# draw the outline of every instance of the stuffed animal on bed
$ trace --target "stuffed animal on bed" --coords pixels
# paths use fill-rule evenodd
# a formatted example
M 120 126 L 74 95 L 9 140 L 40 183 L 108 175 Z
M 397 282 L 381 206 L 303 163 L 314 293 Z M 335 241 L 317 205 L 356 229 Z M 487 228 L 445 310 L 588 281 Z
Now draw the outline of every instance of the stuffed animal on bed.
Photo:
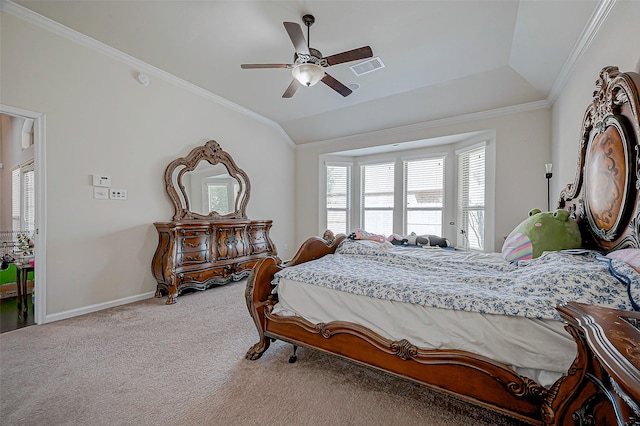
M 374 234 L 358 228 L 353 231 L 348 237 L 349 239 L 358 240 L 371 240 L 376 241 L 380 243 L 384 243 L 385 239 L 383 235 Z
M 408 240 L 407 238 L 395 233 L 388 236 L 386 240 L 392 244 L 397 246 L 400 245 L 404 245 L 408 244 Z
M 557 210 L 553 212 L 543 212 L 538 209 L 534 209 L 529 212 L 529 217 L 522 222 L 508 235 L 502 248 L 502 255 L 505 260 L 512 262 L 537 258 L 545 251 L 556 251 L 581 247 L 582 240 L 579 228 L 576 222 L 571 218 L 566 210 Z
M 430 246 L 436 246 L 444 248 L 450 246 L 449 241 L 445 238 L 435 235 L 417 235 L 414 231 L 412 233 L 406 236 L 407 243 L 411 245 Z

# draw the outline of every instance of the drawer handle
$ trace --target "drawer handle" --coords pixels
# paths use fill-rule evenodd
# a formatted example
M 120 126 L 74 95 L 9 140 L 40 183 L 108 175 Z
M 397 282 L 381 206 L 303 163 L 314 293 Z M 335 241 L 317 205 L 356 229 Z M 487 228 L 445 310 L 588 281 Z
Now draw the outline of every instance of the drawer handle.
M 201 244 L 191 243 L 187 243 L 187 246 L 192 247 L 199 247 L 200 245 Z
M 189 260 L 199 260 L 199 257 L 187 256 L 186 255 L 186 259 Z

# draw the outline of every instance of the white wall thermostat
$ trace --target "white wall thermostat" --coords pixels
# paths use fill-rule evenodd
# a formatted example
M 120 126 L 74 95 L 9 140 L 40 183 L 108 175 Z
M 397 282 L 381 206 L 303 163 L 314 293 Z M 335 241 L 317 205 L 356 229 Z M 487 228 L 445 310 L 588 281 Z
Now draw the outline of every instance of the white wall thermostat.
M 111 177 L 109 176 L 97 175 L 93 175 L 93 186 L 96 187 L 111 187 Z

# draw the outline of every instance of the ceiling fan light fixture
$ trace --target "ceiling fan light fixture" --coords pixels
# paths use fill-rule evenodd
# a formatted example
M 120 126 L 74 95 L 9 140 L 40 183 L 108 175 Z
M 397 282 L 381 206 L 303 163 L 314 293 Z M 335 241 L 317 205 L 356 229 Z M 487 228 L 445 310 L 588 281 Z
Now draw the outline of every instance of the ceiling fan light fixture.
M 314 85 L 318 83 L 325 75 L 324 71 L 322 67 L 313 63 L 304 63 L 297 65 L 293 68 L 292 73 L 293 77 L 300 83 L 305 86 L 309 87 Z

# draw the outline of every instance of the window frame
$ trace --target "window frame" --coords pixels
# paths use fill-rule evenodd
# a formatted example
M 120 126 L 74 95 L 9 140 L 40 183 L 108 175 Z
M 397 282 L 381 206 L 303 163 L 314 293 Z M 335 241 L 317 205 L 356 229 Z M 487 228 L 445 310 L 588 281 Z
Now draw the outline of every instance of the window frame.
M 397 202 L 396 198 L 397 190 L 397 159 L 394 157 L 386 160 L 378 161 L 363 162 L 358 164 L 358 173 L 360 178 L 358 183 L 359 203 L 359 227 L 367 230 L 372 229 L 368 232 L 378 233 L 372 225 L 367 228 L 365 217 L 367 211 L 372 212 L 376 211 L 381 212 L 392 212 L 391 222 L 392 230 L 394 229 L 396 220 L 396 210 Z M 391 198 L 392 200 L 392 207 L 371 207 L 367 208 L 365 205 L 365 170 L 366 167 L 384 165 L 390 164 L 393 168 L 392 175 L 392 193 Z
M 35 202 L 35 165 L 33 160 L 29 160 L 12 169 L 11 172 L 11 184 L 12 192 L 11 196 L 12 220 L 12 227 L 13 231 L 27 232 L 33 235 L 35 232 L 35 215 L 36 211 Z M 26 174 L 32 174 L 31 179 L 25 179 Z M 30 180 L 30 188 L 26 188 Z M 29 222 L 28 218 L 33 218 Z M 17 189 L 16 186 L 16 179 L 17 181 Z
M 345 211 L 345 226 L 346 232 L 350 231 L 352 222 L 353 212 L 352 208 L 353 204 L 352 199 L 353 195 L 353 163 L 349 162 L 324 162 L 324 173 L 323 186 L 324 190 L 320 191 L 323 197 L 324 225 L 324 229 L 329 229 L 328 211 Z M 327 171 L 329 167 L 342 167 L 346 168 L 346 207 L 344 208 L 328 207 L 328 173 Z
M 443 235 L 445 210 L 447 203 L 447 193 L 446 189 L 447 177 L 447 153 L 433 153 L 428 155 L 407 157 L 400 157 L 400 161 L 402 165 L 402 204 L 403 208 L 402 219 L 402 225 L 403 235 L 407 235 L 411 233 L 408 221 L 408 211 L 440 211 L 440 229 L 437 235 Z M 407 165 L 409 162 L 413 162 L 431 160 L 442 160 L 442 202 L 440 207 L 419 207 L 409 208 L 407 198 L 408 194 Z
M 485 221 L 487 206 L 487 143 L 482 143 L 466 146 L 455 151 L 456 156 L 457 172 L 456 182 L 458 189 L 456 197 L 456 220 L 457 238 L 456 245 L 461 246 L 473 250 L 486 251 L 487 232 L 486 219 Z M 463 156 L 482 149 L 484 157 L 483 163 L 484 167 L 483 174 L 484 183 L 483 192 L 483 203 L 482 207 L 476 206 L 470 206 L 468 202 L 465 202 L 465 194 L 470 192 L 468 186 L 463 189 L 464 181 L 462 175 L 463 171 L 460 166 Z M 470 230 L 470 225 L 467 214 L 471 211 L 483 211 L 482 215 L 483 219 L 480 239 L 483 240 L 476 246 L 471 247 L 472 243 L 469 237 L 471 235 Z
M 202 211 L 205 212 L 218 211 L 221 215 L 236 211 L 236 205 L 237 200 L 235 195 L 239 193 L 239 182 L 230 176 L 220 178 L 222 177 L 209 177 L 201 180 L 201 195 Z M 210 191 L 211 187 L 217 187 L 224 188 L 226 199 L 227 207 L 226 211 L 222 211 L 219 209 L 212 209 L 211 204 L 211 193 Z

